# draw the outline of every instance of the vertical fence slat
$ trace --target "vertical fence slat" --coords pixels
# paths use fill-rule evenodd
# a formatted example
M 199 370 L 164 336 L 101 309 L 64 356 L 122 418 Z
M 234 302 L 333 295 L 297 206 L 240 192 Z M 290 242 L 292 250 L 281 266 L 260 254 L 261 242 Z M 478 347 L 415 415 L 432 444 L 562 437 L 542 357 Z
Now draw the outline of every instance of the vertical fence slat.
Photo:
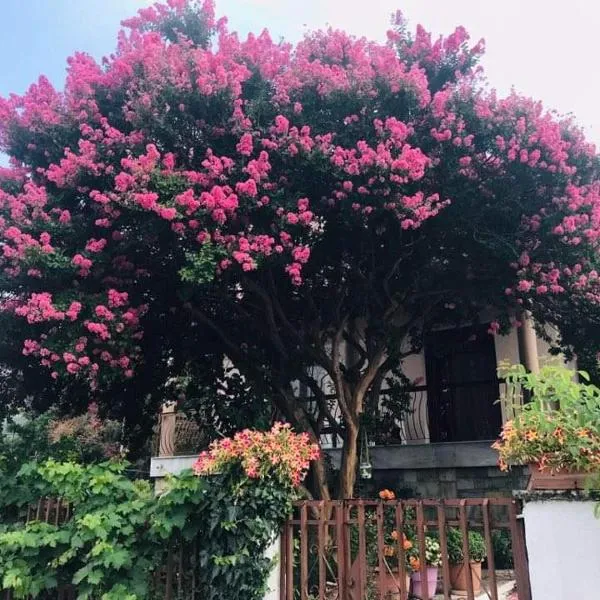
M 335 504 L 336 530 L 336 548 L 338 567 L 338 600 L 347 600 L 347 587 L 345 557 L 344 520 L 344 505 L 343 501 L 337 501 Z
M 39 522 L 41 514 L 43 499 L 40 498 L 37 505 L 35 520 Z
M 286 538 L 286 557 L 285 561 L 286 567 L 286 591 L 285 600 L 294 600 L 294 594 L 294 534 L 293 525 L 288 520 Z
M 356 574 L 355 570 L 353 569 L 351 535 L 351 522 L 352 522 L 350 505 L 348 503 L 344 503 L 343 516 L 344 514 L 344 559 L 347 570 L 347 577 L 349 582 L 348 589 L 348 595 L 351 600 L 355 597 L 357 587 Z
M 462 541 L 463 559 L 463 567 L 466 571 L 467 597 L 468 600 L 474 600 L 474 594 L 473 583 L 471 575 L 470 556 L 468 534 L 468 528 L 466 508 L 466 501 L 461 499 L 459 507 L 459 518 Z
M 51 511 L 53 501 L 50 497 L 46 499 L 46 504 L 44 518 L 44 522 L 49 524 Z
M 280 536 L 280 552 L 279 575 L 279 600 L 285 600 L 285 588 L 286 566 L 286 543 L 287 527 L 284 525 L 282 528 Z
M 364 501 L 360 500 L 358 506 L 358 554 L 359 588 L 359 598 L 361 599 L 366 597 L 367 593 L 367 574 L 366 569 L 367 565 L 366 542 L 366 527 L 365 508 Z
M 408 590 L 406 584 L 406 577 L 407 573 L 406 564 L 406 559 L 404 547 L 404 511 L 402 501 L 397 501 L 395 509 L 395 524 L 398 535 L 397 545 L 398 567 L 398 571 L 400 595 L 400 600 L 407 600 L 408 594 Z
M 54 523 L 57 527 L 59 525 L 60 521 L 60 514 L 62 506 L 62 499 L 58 498 L 56 502 L 56 511 Z
M 164 600 L 172 600 L 173 588 L 173 552 L 172 545 L 170 545 L 168 551 L 167 557 L 165 591 Z
M 528 565 L 525 547 L 524 534 L 522 527 L 520 527 L 517 519 L 518 515 L 516 501 L 513 500 L 509 507 L 509 516 L 512 539 L 513 558 L 517 583 L 517 591 L 519 600 L 531 600 L 531 594 Z
M 383 501 L 380 500 L 377 505 L 376 512 L 377 540 L 377 544 L 378 566 L 379 570 L 378 577 L 378 596 L 379 600 L 384 600 L 384 590 L 386 570 L 386 566 L 384 552 L 385 543 L 384 534 L 384 508 Z
M 326 596 L 326 566 L 325 557 L 326 545 L 325 545 L 327 533 L 328 509 L 326 503 L 322 501 L 319 507 L 318 543 L 318 562 L 319 584 L 319 600 L 325 600 Z
M 177 584 L 177 595 L 178 599 L 182 598 L 183 588 L 183 540 L 184 539 L 180 538 L 180 545 L 178 553 L 178 561 Z
M 427 574 L 426 552 L 425 529 L 424 509 L 423 502 L 419 500 L 416 506 L 417 534 L 418 538 L 419 550 L 420 574 L 421 582 L 422 596 L 425 598 L 429 598 L 429 588 Z
M 489 586 L 490 585 L 491 600 L 498 600 L 498 592 L 495 568 L 495 562 L 492 539 L 491 532 L 491 522 L 489 504 L 489 499 L 484 499 L 482 507 L 482 511 L 487 558 Z
M 301 507 L 300 542 L 300 592 L 301 600 L 307 600 L 308 594 L 308 541 L 307 504 L 303 503 Z
M 442 562 L 442 566 L 443 588 L 444 600 L 450 600 L 450 577 L 449 560 L 447 546 L 446 517 L 446 511 L 444 501 L 442 498 L 437 505 L 437 514 L 440 546 Z
M 191 584 L 192 588 L 191 593 L 191 600 L 196 600 L 196 585 L 197 587 L 196 573 L 198 566 L 198 538 L 199 537 L 195 536 L 193 542 L 192 548 L 191 565 L 192 570 L 191 579 Z M 279 589 L 283 589 L 282 585 Z M 283 558 L 283 552 L 282 555 Z

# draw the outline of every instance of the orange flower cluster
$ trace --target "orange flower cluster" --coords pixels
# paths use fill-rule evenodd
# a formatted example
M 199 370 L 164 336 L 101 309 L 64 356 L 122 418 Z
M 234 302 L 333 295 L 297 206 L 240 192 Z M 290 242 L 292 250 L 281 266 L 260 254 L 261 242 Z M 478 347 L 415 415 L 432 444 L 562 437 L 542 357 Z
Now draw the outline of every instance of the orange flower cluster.
M 577 412 L 562 410 L 546 413 L 533 411 L 524 411 L 513 421 L 509 421 L 504 425 L 499 439 L 491 445 L 499 454 L 499 468 L 506 472 L 511 464 L 534 464 L 544 471 L 554 471 L 562 469 L 571 469 L 592 472 L 600 472 L 600 432 L 580 425 Z
M 413 546 L 412 542 L 407 538 L 405 534 L 402 534 L 402 538 L 403 546 L 404 550 L 408 550 L 412 548 Z M 395 530 L 391 532 L 391 537 L 394 541 L 398 541 L 400 538 L 400 533 Z
M 276 423 L 270 431 L 264 432 L 249 429 L 239 432 L 232 438 L 227 438 L 213 442 L 208 451 L 202 452 L 192 468 L 197 475 L 206 475 L 220 473 L 231 464 L 240 464 L 249 478 L 265 478 L 271 476 L 277 477 L 282 481 L 291 483 L 295 488 L 301 483 L 307 472 L 311 461 L 318 459 L 320 452 L 318 445 L 310 443 L 307 433 L 295 434 L 289 424 Z
M 379 495 L 380 499 L 385 500 L 394 500 L 396 497 L 394 492 L 390 490 L 386 489 L 379 491 Z

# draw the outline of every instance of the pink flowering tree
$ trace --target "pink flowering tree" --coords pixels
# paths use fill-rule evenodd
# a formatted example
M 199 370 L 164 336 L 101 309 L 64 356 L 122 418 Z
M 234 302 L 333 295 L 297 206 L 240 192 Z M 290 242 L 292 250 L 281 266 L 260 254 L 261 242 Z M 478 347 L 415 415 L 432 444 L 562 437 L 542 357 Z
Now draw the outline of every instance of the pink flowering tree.
M 436 41 L 420 27 L 412 36 L 398 13 L 385 43 L 376 43 L 331 30 L 311 33 L 296 45 L 274 42 L 266 31 L 242 40 L 214 15 L 211 1 L 172 0 L 140 11 L 119 35 L 117 50 L 99 64 L 83 53 L 70 58 L 64 91 L 57 91 L 43 77 L 24 94 L 0 100 L 0 144 L 12 159 L 12 169 L 3 170 L 0 197 L 2 315 L 16 325 L 23 354 L 47 369 L 49 377 L 88 383 L 92 389 L 115 389 L 155 363 L 201 364 L 209 341 L 212 352 L 228 358 L 249 382 L 268 393 L 281 416 L 316 442 L 327 424 L 345 438 L 337 495 L 353 495 L 361 419 L 368 397 L 376 397 L 386 375 L 410 354 L 419 351 L 424 331 L 439 324 L 475 321 L 484 309 L 494 314 L 490 334 L 507 329 L 525 307 L 539 320 L 564 327 L 569 336 L 558 343 L 573 343 L 576 329 L 568 323 L 598 323 L 600 280 L 597 273 L 600 230 L 600 187 L 597 154 L 574 124 L 545 111 L 540 103 L 514 94 L 502 99 L 485 87 L 478 61 L 484 44 L 471 44 L 464 28 Z M 320 497 L 331 496 L 323 460 L 312 468 L 311 487 Z M 331 389 L 341 413 L 339 421 L 331 416 Z M 298 399 L 298 385 L 309 391 L 310 402 Z

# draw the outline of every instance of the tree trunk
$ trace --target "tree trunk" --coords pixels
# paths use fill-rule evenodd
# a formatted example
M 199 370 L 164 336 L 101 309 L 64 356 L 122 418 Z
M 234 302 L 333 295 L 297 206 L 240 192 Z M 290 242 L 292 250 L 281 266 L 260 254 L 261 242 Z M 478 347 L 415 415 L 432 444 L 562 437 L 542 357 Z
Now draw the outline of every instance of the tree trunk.
M 359 428 L 356 423 L 345 423 L 345 430 L 344 441 L 339 479 L 339 488 L 338 497 L 341 499 L 348 499 L 353 497 L 356 474 L 358 463 L 358 448 Z
M 328 482 L 325 458 L 322 450 L 321 452 L 321 457 L 312 463 L 311 468 L 311 473 L 315 497 L 324 500 L 330 500 L 331 496 Z

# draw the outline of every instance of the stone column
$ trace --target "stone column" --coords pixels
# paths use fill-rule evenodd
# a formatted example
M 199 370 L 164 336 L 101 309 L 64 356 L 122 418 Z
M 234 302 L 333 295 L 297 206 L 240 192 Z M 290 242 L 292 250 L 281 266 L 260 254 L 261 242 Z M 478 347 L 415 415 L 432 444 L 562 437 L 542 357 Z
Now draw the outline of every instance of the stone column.
M 171 402 L 163 404 L 160 423 L 159 440 L 159 451 L 158 453 L 160 457 L 169 456 L 173 456 L 175 451 L 176 416 L 176 405 L 174 402 Z
M 521 316 L 522 325 L 518 330 L 518 340 L 520 361 L 526 368 L 530 372 L 535 373 L 539 373 L 539 361 L 537 345 L 537 338 L 532 317 L 530 311 L 524 311 Z

